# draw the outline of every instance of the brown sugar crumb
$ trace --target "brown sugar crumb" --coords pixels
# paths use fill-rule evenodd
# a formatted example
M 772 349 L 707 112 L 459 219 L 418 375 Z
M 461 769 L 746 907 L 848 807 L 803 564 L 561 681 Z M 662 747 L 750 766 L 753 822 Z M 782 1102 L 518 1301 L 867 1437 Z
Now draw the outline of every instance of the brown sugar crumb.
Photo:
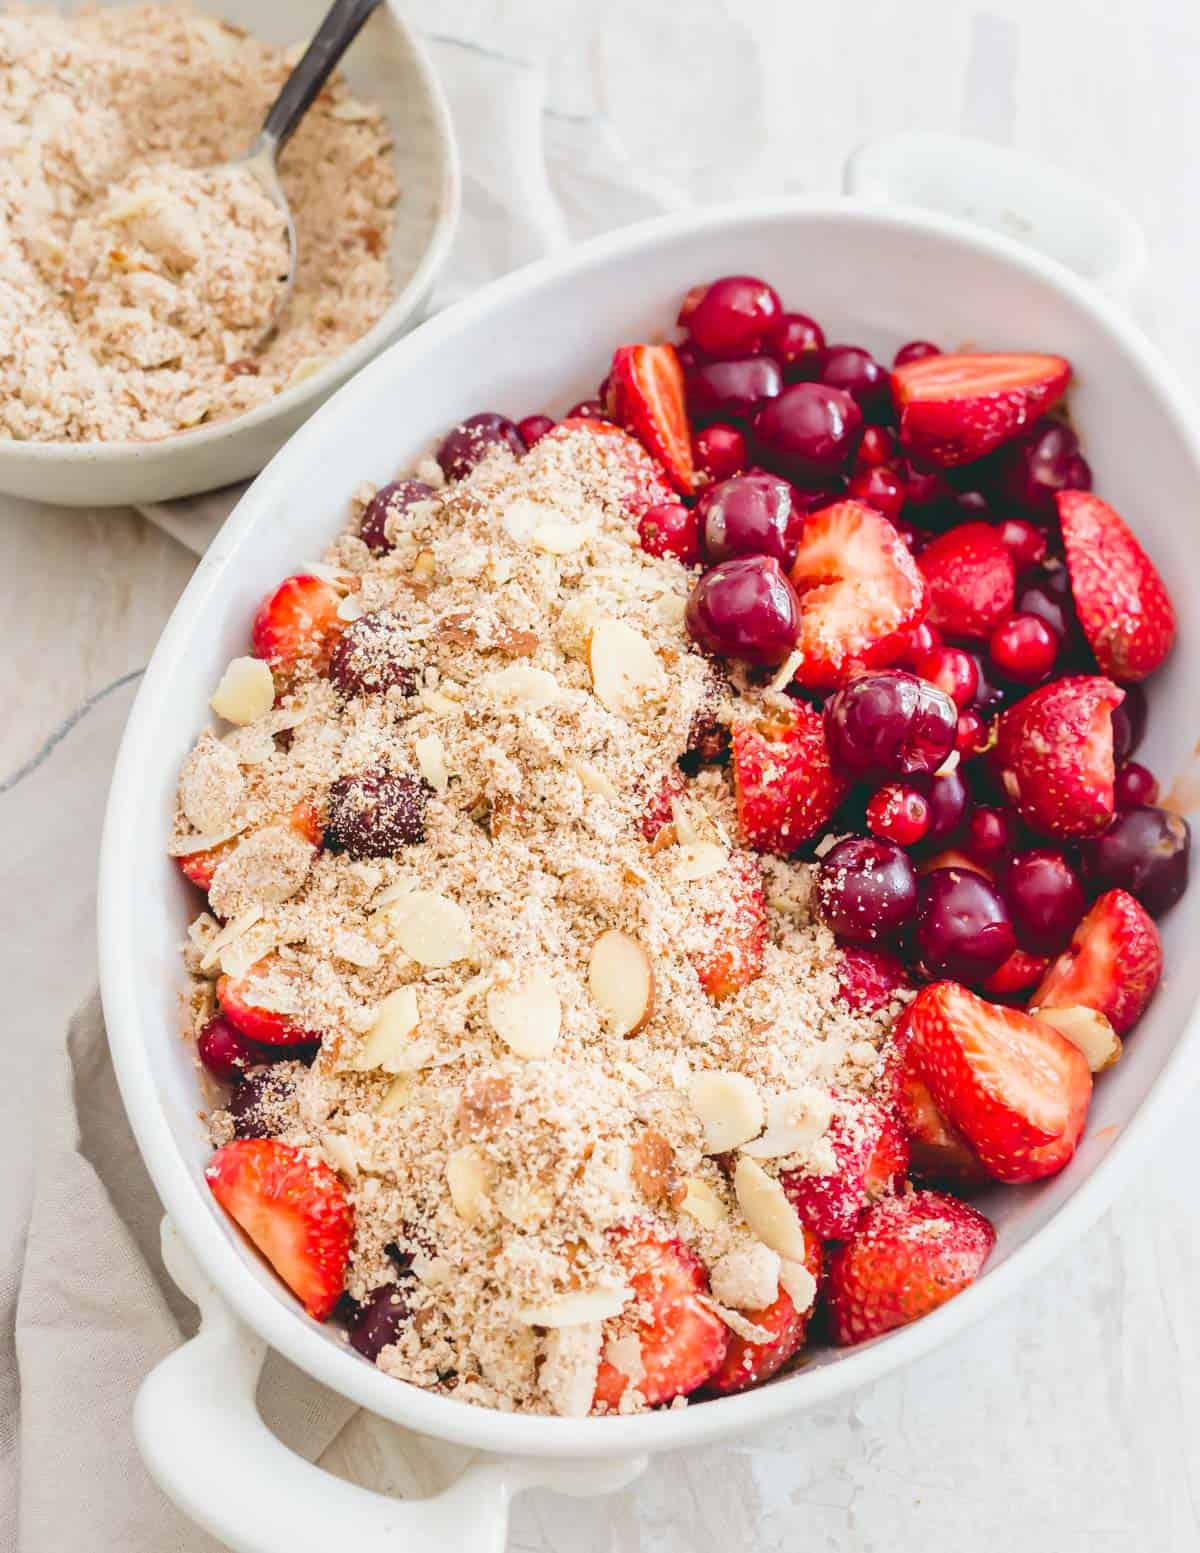
M 253 949 L 266 998 L 324 1041 L 310 1069 L 293 1064 L 277 1136 L 314 1151 L 339 1173 L 356 1210 L 348 1293 L 360 1302 L 394 1279 L 396 1252 L 408 1257 L 410 1321 L 377 1360 L 390 1375 L 485 1406 L 572 1416 L 588 1411 L 606 1343 L 636 1372 L 636 1320 L 616 1230 L 641 1222 L 688 1245 L 703 1261 L 729 1319 L 794 1266 L 748 1222 L 732 1175 L 747 1148 L 760 1190 L 784 1169 L 830 1169 L 829 1118 L 874 1087 L 896 1007 L 854 1014 L 840 996 L 838 948 L 814 913 L 811 867 L 742 850 L 730 773 L 717 764 L 672 777 L 658 830 L 643 823 L 700 727 L 722 727 L 746 699 L 690 646 L 682 621 L 690 574 L 641 550 L 622 499 L 626 480 L 609 440 L 583 433 L 542 440 L 519 461 L 503 450 L 404 514 L 387 555 L 373 556 L 352 530 L 334 543 L 324 563 L 366 631 L 352 690 L 304 669 L 281 706 L 218 742 L 235 756 L 242 788 L 222 787 L 239 851 L 302 801 L 330 813 L 330 794 L 380 771 L 423 783 L 423 831 L 380 848 L 316 849 L 299 888 L 246 885 L 230 943 L 198 929 L 209 959 L 244 967 Z M 616 934 L 625 946 L 615 964 L 647 970 L 636 1007 L 595 968 L 595 945 Z M 176 846 L 196 827 L 181 806 Z M 373 493 L 356 494 L 352 527 Z M 645 1406 L 631 1385 L 621 1409 Z

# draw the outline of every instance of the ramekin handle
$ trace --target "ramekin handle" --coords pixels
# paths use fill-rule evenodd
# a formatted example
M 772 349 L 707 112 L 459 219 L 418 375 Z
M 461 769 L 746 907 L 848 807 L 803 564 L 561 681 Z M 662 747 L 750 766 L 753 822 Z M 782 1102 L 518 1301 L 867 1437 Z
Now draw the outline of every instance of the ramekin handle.
M 945 134 L 912 131 L 870 141 L 851 154 L 844 167 L 844 190 L 865 199 L 916 205 L 973 222 L 1044 252 L 1120 301 L 1128 299 L 1146 266 L 1146 241 L 1140 225 L 1122 205 L 1089 184 L 1022 153 L 985 142 Z
M 511 1498 L 528 1487 L 542 1486 L 584 1496 L 621 1489 L 644 1470 L 645 1458 L 606 1462 L 555 1463 L 495 1458 L 472 1466 L 446 1491 L 428 1499 L 403 1501 L 347 1483 L 296 1455 L 271 1435 L 256 1409 L 255 1392 L 267 1345 L 241 1323 L 195 1265 L 168 1219 L 163 1222 L 163 1249 L 169 1272 L 184 1292 L 198 1304 L 202 1319 L 199 1334 L 159 1364 L 142 1385 L 134 1411 L 135 1436 L 148 1469 L 161 1488 L 184 1513 L 236 1553 L 325 1553 L 332 1547 L 353 1547 L 356 1553 L 441 1553 L 461 1547 L 475 1553 L 504 1553 Z

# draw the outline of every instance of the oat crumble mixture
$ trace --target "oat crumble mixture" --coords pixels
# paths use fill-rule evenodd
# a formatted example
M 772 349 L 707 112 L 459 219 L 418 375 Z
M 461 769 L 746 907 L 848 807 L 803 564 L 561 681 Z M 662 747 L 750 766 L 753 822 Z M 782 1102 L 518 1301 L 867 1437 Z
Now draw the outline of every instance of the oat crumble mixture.
M 692 647 L 682 621 L 690 573 L 643 551 L 622 500 L 626 472 L 607 440 L 579 432 L 541 439 L 520 461 L 497 449 L 461 481 L 444 486 L 433 462 L 417 471 L 436 492 L 391 519 L 394 549 L 374 557 L 355 532 L 370 486 L 319 569 L 343 594 L 338 613 L 353 633 L 362 694 L 345 695 L 319 671 L 273 686 L 245 725 L 203 732 L 183 768 L 173 853 L 225 847 L 187 947 L 192 1034 L 214 1013 L 216 977 L 251 977 L 256 1000 L 324 1036 L 314 1060 L 271 1067 L 271 1133 L 330 1165 L 347 1188 L 356 1218 L 347 1292 L 358 1300 L 403 1274 L 412 1321 L 377 1362 L 390 1375 L 462 1400 L 510 1411 L 576 1416 L 588 1412 L 601 1357 L 629 1376 L 620 1411 L 642 1411 L 633 1297 L 612 1230 L 647 1221 L 692 1247 L 708 1269 L 712 1306 L 734 1332 L 760 1332 L 747 1318 L 786 1288 L 802 1311 L 815 1299 L 815 1283 L 779 1226 L 780 1170 L 831 1171 L 828 1126 L 839 1099 L 871 1091 L 902 999 L 872 1014 L 853 1013 L 839 995 L 838 949 L 810 906 L 811 865 L 740 850 L 731 780 L 719 764 L 679 781 L 677 762 L 698 726 L 787 704 L 773 688 L 734 682 Z M 335 780 L 381 768 L 425 783 L 424 839 L 370 859 L 313 848 L 282 819 L 302 803 L 322 810 Z M 718 1003 L 698 974 L 744 929 L 745 886 L 761 874 L 768 910 L 762 974 Z M 673 796 L 666 825 L 648 842 L 642 821 L 663 786 Z M 595 960 L 598 941 L 617 935 L 616 980 Z M 231 1113 L 217 1108 L 209 1119 L 215 1144 L 234 1136 Z
M 398 188 L 388 126 L 380 110 L 354 99 L 336 76 L 317 99 L 281 159 L 280 176 L 297 228 L 299 259 L 294 290 L 277 336 L 260 351 L 289 264 L 280 212 L 248 173 L 217 170 L 244 154 L 299 52 L 266 45 L 219 18 L 165 4 L 60 12 L 19 8 L 0 16 L 0 437 L 31 441 L 149 441 L 246 413 L 314 371 L 372 327 L 391 299 L 388 248 Z

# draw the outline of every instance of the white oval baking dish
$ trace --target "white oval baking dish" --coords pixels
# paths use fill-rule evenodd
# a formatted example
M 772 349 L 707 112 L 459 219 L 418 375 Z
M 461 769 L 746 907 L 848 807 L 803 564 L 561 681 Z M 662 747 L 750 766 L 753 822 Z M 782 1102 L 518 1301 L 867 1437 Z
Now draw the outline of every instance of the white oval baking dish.
M 1094 1219 L 1138 1159 L 1200 1067 L 1200 961 L 1188 950 L 1200 928 L 1200 889 L 1193 890 L 1163 923 L 1168 978 L 1119 1066 L 1099 1083 L 1086 1140 L 1065 1173 L 1034 1188 L 998 1189 L 980 1202 L 998 1225 L 998 1246 L 980 1282 L 931 1317 L 855 1351 L 820 1354 L 802 1370 L 743 1396 L 640 1417 L 569 1420 L 503 1415 L 428 1395 L 384 1376 L 307 1318 L 214 1206 L 200 1174 L 210 1149 L 196 1114 L 198 1090 L 189 1050 L 176 1037 L 181 970 L 176 950 L 193 900 L 164 853 L 179 762 L 207 713 L 206 699 L 230 655 L 244 651 L 252 610 L 265 589 L 317 552 L 340 525 L 349 495 L 361 479 L 384 481 L 465 412 L 490 407 L 515 415 L 564 406 L 594 388 L 615 342 L 661 334 L 689 284 L 726 271 L 761 272 L 841 339 L 860 340 L 887 356 L 906 337 L 1062 352 L 1077 366 L 1073 410 L 1102 491 L 1127 514 L 1182 601 L 1200 587 L 1200 549 L 1182 522 L 1200 485 L 1200 443 L 1194 411 L 1174 375 L 1109 300 L 1061 266 L 1007 240 L 930 211 L 826 198 L 790 198 L 665 217 L 602 238 L 507 278 L 423 327 L 365 370 L 308 423 L 247 493 L 200 566 L 161 639 L 132 713 L 115 773 L 104 838 L 100 900 L 102 989 L 110 1039 L 129 1118 L 169 1217 L 168 1261 L 206 1313 L 203 1334 L 157 1369 L 141 1394 L 140 1444 L 159 1481 L 190 1514 L 241 1553 L 326 1546 L 332 1534 L 382 1552 L 398 1532 L 417 1553 L 440 1546 L 502 1549 L 507 1496 L 534 1481 L 576 1492 L 605 1491 L 628 1479 L 644 1456 L 758 1428 L 776 1416 L 820 1405 L 937 1346 L 1026 1281 Z M 267 1344 L 346 1397 L 414 1431 L 510 1458 L 473 1469 L 447 1497 L 406 1505 L 333 1482 L 270 1440 L 253 1410 L 253 1382 Z M 1168 785 L 1188 772 L 1198 728 L 1193 689 L 1200 635 L 1185 612 L 1174 657 L 1154 685 L 1147 759 Z
M 460 176 L 457 147 L 443 92 L 424 46 L 403 20 L 397 0 L 386 0 L 351 47 L 341 67 L 354 92 L 381 108 L 394 132 L 402 192 L 395 211 L 391 255 L 394 299 L 371 329 L 316 372 L 245 415 L 154 442 L 73 443 L 0 441 L 0 492 L 63 505 L 95 507 L 159 502 L 212 490 L 258 473 L 316 408 L 377 353 L 422 319 L 434 283 L 447 257 L 460 213 Z M 328 8 L 327 0 L 198 0 L 199 9 L 211 9 L 264 41 L 287 46 L 312 35 Z M 86 0 L 68 0 L 64 10 L 79 9 Z

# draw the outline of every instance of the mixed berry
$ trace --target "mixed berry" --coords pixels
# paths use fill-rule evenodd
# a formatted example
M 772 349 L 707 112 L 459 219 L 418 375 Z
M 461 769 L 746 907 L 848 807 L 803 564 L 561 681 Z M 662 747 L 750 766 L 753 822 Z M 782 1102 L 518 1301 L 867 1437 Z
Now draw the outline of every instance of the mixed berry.
M 1156 921 L 1187 888 L 1189 825 L 1160 804 L 1156 776 L 1134 759 L 1147 721 L 1143 685 L 1170 653 L 1176 626 L 1165 583 L 1121 516 L 1098 496 L 1064 407 L 1072 368 L 1056 354 L 954 354 L 920 339 L 902 346 L 889 369 L 863 346 L 828 342 L 820 325 L 755 277 L 728 276 L 689 291 L 680 309 L 681 342 L 619 346 L 600 394 L 563 419 L 475 414 L 450 431 L 436 455 L 447 479 L 461 479 L 496 446 L 516 453 L 582 426 L 612 443 L 627 478 L 626 505 L 644 551 L 693 570 L 685 622 L 693 642 L 736 686 L 772 686 L 774 712 L 694 729 L 694 747 L 647 805 L 641 831 L 651 847 L 672 823 L 690 764 L 729 763 L 744 858 L 695 970 L 714 1002 L 730 996 L 760 973 L 765 912 L 754 852 L 805 861 L 814 871 L 818 909 L 841 948 L 842 998 L 855 1010 L 905 1000 L 873 1098 L 862 1101 L 852 1130 L 830 1124 L 831 1170 L 778 1177 L 796 1219 L 794 1260 L 820 1285 L 825 1327 L 835 1344 L 859 1343 L 930 1312 L 977 1277 L 995 1240 L 990 1223 L 960 1197 L 992 1182 L 1031 1183 L 1065 1167 L 1085 1130 L 1094 1075 L 1114 1062 L 1157 987 L 1163 963 Z M 200 1061 L 233 1091 L 234 1132 L 209 1169 L 211 1187 L 317 1318 L 340 1302 L 352 1228 L 339 1177 L 271 1135 L 271 1060 L 311 1056 L 321 1036 L 256 1000 L 253 970 L 218 985 L 220 1011 L 199 1036 Z M 710 1306 L 706 1268 L 683 1242 L 632 1224 L 620 1252 L 642 1310 L 639 1389 L 647 1405 L 743 1390 L 773 1376 L 803 1347 L 812 1312 L 786 1285 L 733 1336 Z M 350 695 L 417 692 L 419 666 L 404 658 L 403 633 L 382 613 L 345 623 L 331 585 L 311 576 L 289 578 L 264 603 L 254 623 L 254 653 L 276 670 L 303 663 Z M 364 859 L 394 855 L 423 839 L 428 786 L 407 776 L 377 769 L 335 782 L 322 815 L 302 803 L 280 824 L 307 845 Z M 409 1319 L 403 1275 L 350 1311 L 350 1342 L 373 1360 Z M 361 539 L 382 555 L 396 511 L 430 496 L 430 486 L 407 480 L 383 487 L 361 517 Z M 208 889 L 228 841 L 180 860 L 190 880 Z M 630 1378 L 603 1360 L 594 1405 L 616 1411 Z

